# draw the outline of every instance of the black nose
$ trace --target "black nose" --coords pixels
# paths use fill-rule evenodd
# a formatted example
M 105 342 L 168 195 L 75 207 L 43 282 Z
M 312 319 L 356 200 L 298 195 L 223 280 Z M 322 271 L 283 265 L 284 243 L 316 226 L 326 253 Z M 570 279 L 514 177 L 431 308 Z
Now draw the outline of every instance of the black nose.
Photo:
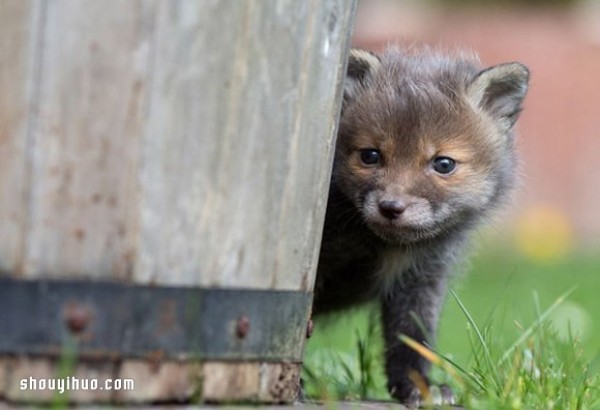
M 392 220 L 396 219 L 405 211 L 406 207 L 406 203 L 396 200 L 389 201 L 381 201 L 379 204 L 379 210 L 382 215 L 386 218 Z

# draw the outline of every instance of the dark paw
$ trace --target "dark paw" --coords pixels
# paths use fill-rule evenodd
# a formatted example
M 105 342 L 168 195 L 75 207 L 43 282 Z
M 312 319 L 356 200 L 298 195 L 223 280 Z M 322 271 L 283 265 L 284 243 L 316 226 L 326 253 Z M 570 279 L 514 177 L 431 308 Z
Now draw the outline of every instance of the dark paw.
M 451 389 L 448 385 L 443 384 L 441 385 L 430 385 L 425 389 L 421 390 L 415 387 L 400 389 L 391 388 L 390 392 L 392 396 L 410 409 L 415 409 L 424 405 L 432 406 L 452 405 L 456 404 L 455 397 Z

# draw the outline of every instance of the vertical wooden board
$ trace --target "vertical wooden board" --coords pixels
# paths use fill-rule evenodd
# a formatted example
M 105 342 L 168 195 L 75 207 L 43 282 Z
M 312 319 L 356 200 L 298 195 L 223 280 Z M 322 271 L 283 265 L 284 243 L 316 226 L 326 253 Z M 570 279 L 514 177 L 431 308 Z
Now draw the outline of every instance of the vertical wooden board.
M 215 84 L 221 85 L 219 77 L 210 79 L 204 72 L 218 73 L 224 68 L 223 75 L 227 76 L 231 70 L 218 62 L 208 46 L 221 47 L 223 54 L 232 55 L 232 42 L 240 28 L 241 14 L 244 10 L 244 3 L 234 4 L 214 0 L 199 2 L 172 1 L 160 3 L 156 27 L 156 46 L 154 55 L 152 85 L 148 120 L 141 157 L 141 205 L 140 250 L 136 266 L 135 277 L 137 282 L 170 283 L 183 283 L 183 272 L 196 272 L 199 267 L 200 249 L 204 246 L 197 233 L 202 200 L 208 196 L 209 182 L 214 175 L 209 170 L 218 162 L 219 141 L 203 135 L 218 135 L 214 120 L 206 120 L 224 111 L 223 100 L 214 92 Z M 200 284 L 189 277 L 190 284 Z
M 115 376 L 120 366 L 116 363 L 108 360 L 98 361 L 87 361 L 79 360 L 73 367 L 69 376 L 72 383 L 71 390 L 65 392 L 70 403 L 96 403 L 113 401 L 116 391 L 104 388 L 108 379 L 113 383 L 115 382 Z M 92 383 L 97 383 L 98 389 L 91 388 Z M 80 386 L 75 386 L 74 380 L 79 381 Z M 83 383 L 87 383 L 89 387 L 85 389 Z M 52 377 L 57 377 L 56 373 Z M 55 368 L 59 366 L 58 363 Z
M 276 288 L 312 290 L 315 278 L 326 206 L 341 101 L 342 83 L 345 76 L 346 61 L 354 19 L 356 3 L 350 0 L 335 0 L 327 2 L 311 1 L 309 13 L 312 17 L 309 35 L 305 37 L 303 45 L 304 53 L 301 71 L 300 108 L 295 114 L 291 144 L 286 153 L 289 169 L 286 176 L 279 219 L 280 219 L 275 261 L 271 269 L 271 277 L 275 279 L 272 285 Z M 267 35 L 263 35 L 261 41 L 268 41 Z
M 50 402 L 55 392 L 45 389 L 45 390 L 29 388 L 25 389 L 21 389 L 20 380 L 25 379 L 29 386 L 30 378 L 35 380 L 44 379 L 55 377 L 56 372 L 54 360 L 39 360 L 22 356 L 12 357 L 1 356 L 0 361 L 4 363 L 7 369 L 7 378 L 4 397 L 8 400 L 13 401 L 25 401 L 23 402 L 43 401 Z
M 142 199 L 142 217 L 139 259 L 136 265 L 135 281 L 169 284 L 206 285 L 197 274 L 205 271 L 220 252 L 216 251 L 228 231 L 217 235 L 202 228 L 214 222 L 219 213 L 213 211 L 215 198 L 226 194 L 232 188 L 214 186 L 222 168 L 235 165 L 223 163 L 223 152 L 229 149 L 223 129 L 232 105 L 243 104 L 240 98 L 228 98 L 240 92 L 236 76 L 244 75 L 244 62 L 235 63 L 236 55 L 246 53 L 247 12 L 254 2 L 233 3 L 216 0 L 199 2 L 185 1 L 162 2 L 157 25 L 157 41 L 153 74 L 153 86 L 141 163 Z
M 204 364 L 203 368 L 202 399 L 211 402 L 234 401 L 251 400 L 256 401 L 259 392 L 260 384 L 260 368 L 258 363 L 251 362 L 245 363 L 233 363 L 212 362 Z
M 259 401 L 270 403 L 294 402 L 298 400 L 299 390 L 301 385 L 300 378 L 302 368 L 302 364 L 285 362 L 279 363 L 260 363 L 260 374 Z
M 130 277 L 135 256 L 137 232 L 137 159 L 144 114 L 144 108 L 154 15 L 154 2 L 145 0 L 130 1 L 58 0 L 44 2 L 43 39 L 40 72 L 39 108 L 30 146 L 33 160 L 30 205 L 30 229 L 27 233 L 25 274 L 30 277 L 43 276 Z
M 153 362 L 134 359 L 128 359 L 123 361 L 118 372 L 117 377 L 123 380 L 133 380 L 135 388 L 131 390 L 114 390 L 115 402 L 125 403 L 156 402 L 186 402 L 198 395 L 202 380 L 202 365 L 194 362 L 164 361 Z
M 142 216 L 140 250 L 135 276 L 138 281 L 169 284 L 311 290 L 325 203 L 338 107 L 335 96 L 342 74 L 354 3 L 340 0 L 331 2 L 282 0 L 267 3 L 249 0 L 241 4 L 217 1 L 194 2 L 180 1 L 163 4 L 157 29 L 157 42 L 150 113 L 142 159 Z
M 215 361 L 202 364 L 204 374 L 200 398 L 206 402 L 242 402 L 246 401 L 268 403 L 290 403 L 297 399 L 298 391 L 300 384 L 300 378 L 301 364 L 293 363 L 244 362 L 240 363 Z
M 36 9 L 33 2 L 26 0 L 7 0 L 0 3 L 0 90 L 0 162 L 0 271 L 19 271 L 22 260 L 22 247 L 23 233 L 26 217 L 26 207 L 25 200 L 27 180 L 26 154 L 27 126 L 30 110 L 29 94 L 33 92 L 32 60 L 36 47 L 35 41 Z

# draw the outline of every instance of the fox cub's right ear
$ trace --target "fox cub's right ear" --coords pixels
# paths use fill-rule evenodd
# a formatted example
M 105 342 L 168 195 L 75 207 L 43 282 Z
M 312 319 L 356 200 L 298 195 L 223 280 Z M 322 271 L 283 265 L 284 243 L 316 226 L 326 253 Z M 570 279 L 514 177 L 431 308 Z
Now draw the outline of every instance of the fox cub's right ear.
M 349 55 L 347 69 L 347 74 L 344 83 L 344 103 L 355 98 L 359 90 L 367 84 L 370 77 L 381 67 L 381 63 L 378 57 L 374 54 L 370 52 L 358 49 L 351 49 Z
M 529 79 L 529 69 L 521 63 L 515 62 L 497 65 L 480 72 L 469 86 L 468 89 L 469 96 L 474 104 L 488 112 L 497 123 L 502 132 L 507 132 L 515 123 L 521 111 L 523 101 L 527 92 Z

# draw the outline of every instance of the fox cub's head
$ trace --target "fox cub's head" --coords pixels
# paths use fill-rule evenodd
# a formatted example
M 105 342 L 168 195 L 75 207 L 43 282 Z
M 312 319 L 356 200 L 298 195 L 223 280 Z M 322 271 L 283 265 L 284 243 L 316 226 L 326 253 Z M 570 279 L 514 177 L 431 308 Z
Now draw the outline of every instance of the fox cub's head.
M 521 63 L 507 63 L 480 70 L 473 61 L 447 58 L 428 51 L 418 54 L 407 54 L 393 50 L 379 56 L 360 50 L 352 50 L 349 59 L 333 176 L 334 183 L 357 207 L 369 228 L 382 239 L 395 243 L 412 243 L 452 233 L 470 225 L 507 197 L 516 173 L 513 136 L 511 130 L 519 115 L 528 84 L 529 70 Z

